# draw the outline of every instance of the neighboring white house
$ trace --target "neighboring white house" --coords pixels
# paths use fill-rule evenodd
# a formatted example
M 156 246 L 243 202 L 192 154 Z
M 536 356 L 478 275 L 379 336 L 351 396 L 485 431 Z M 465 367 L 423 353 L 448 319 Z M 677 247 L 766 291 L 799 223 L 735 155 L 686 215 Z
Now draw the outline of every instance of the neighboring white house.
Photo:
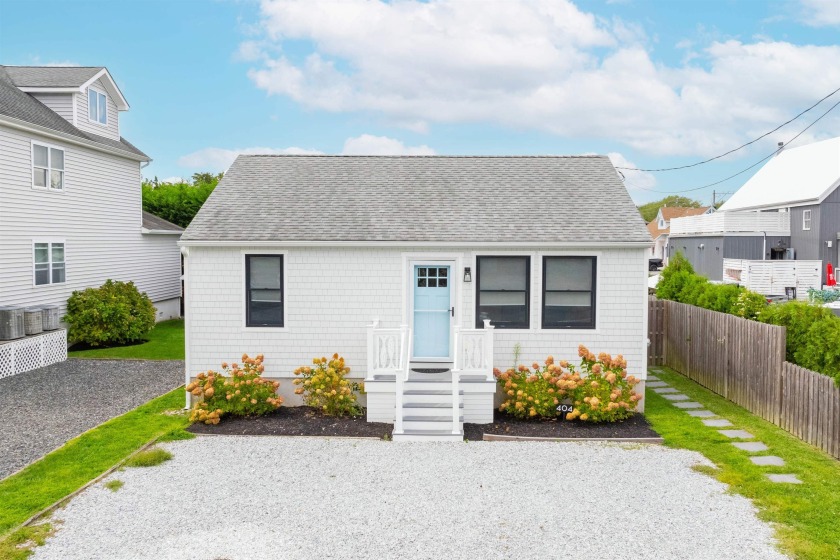
M 646 227 L 607 156 L 555 157 L 239 156 L 182 237 L 180 242 L 186 255 L 186 293 L 187 379 L 246 353 L 265 355 L 266 376 L 283 379 L 280 391 L 291 405 L 301 403 L 290 380 L 296 367 L 337 352 L 345 357 L 354 377 L 364 378 L 369 421 L 395 422 L 395 438 L 460 438 L 462 422 L 491 423 L 496 389 L 492 369 L 513 367 L 517 346 L 519 363 L 542 362 L 549 355 L 576 363 L 579 343 L 597 352 L 625 355 L 631 375 L 646 378 L 647 256 L 651 242 Z
M 141 168 L 150 158 L 120 136 L 120 112 L 128 110 L 128 104 L 106 68 L 0 66 L 0 305 L 58 304 L 63 308 L 72 291 L 100 285 L 107 279 L 132 281 L 154 301 L 158 311 L 158 320 L 180 316 L 180 251 L 177 244 L 182 228 L 141 211 Z
M 714 211 L 712 207 L 690 208 L 692 207 L 671 207 L 663 206 L 659 210 L 655 219 L 647 224 L 648 231 L 653 239 L 654 243 L 650 250 L 650 257 L 663 259 L 667 264 L 668 256 L 665 249 L 668 245 L 668 241 L 670 230 L 670 224 L 672 219 L 699 215 L 710 214 Z

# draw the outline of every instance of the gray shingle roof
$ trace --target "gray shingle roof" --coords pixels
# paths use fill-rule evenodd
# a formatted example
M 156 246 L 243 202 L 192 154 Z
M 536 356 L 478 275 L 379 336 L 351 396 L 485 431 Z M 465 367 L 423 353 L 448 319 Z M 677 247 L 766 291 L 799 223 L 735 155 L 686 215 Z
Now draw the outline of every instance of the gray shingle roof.
M 9 67 L 0 66 L 0 114 L 29 123 L 47 128 L 91 142 L 101 144 L 136 155 L 142 156 L 148 159 L 148 156 L 123 138 L 118 141 L 82 131 L 76 127 L 32 96 L 19 90 L 9 77 Z
M 397 241 L 430 242 L 651 242 L 651 238 L 645 224 L 607 156 L 540 157 L 352 156 L 239 156 L 182 236 L 183 241 Z
M 12 83 L 18 87 L 79 87 L 103 69 L 103 67 L 46 67 L 24 66 L 5 66 L 6 70 Z
M 142 227 L 148 230 L 159 231 L 183 232 L 183 228 L 177 225 L 146 211 L 142 211 Z

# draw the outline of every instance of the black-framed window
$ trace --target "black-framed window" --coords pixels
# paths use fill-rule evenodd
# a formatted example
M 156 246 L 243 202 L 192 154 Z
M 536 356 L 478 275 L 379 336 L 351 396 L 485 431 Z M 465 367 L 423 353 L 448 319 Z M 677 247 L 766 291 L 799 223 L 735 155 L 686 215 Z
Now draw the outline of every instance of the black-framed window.
M 245 255 L 246 286 L 246 327 L 284 327 L 284 264 L 282 255 Z
M 543 261 L 543 286 L 542 329 L 594 329 L 596 322 L 596 285 L 597 263 L 596 257 L 560 256 L 544 256 Z
M 526 329 L 530 327 L 530 256 L 478 256 L 476 264 L 476 328 L 482 328 L 484 319 L 489 319 L 495 328 L 504 329 L 521 328 Z

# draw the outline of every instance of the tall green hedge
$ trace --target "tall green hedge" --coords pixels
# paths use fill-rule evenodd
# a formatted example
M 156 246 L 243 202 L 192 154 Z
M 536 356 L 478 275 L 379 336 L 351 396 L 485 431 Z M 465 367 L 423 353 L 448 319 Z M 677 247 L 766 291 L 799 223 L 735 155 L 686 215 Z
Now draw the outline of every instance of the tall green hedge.
M 205 181 L 197 181 L 192 184 L 186 182 L 174 184 L 145 182 L 142 187 L 142 193 L 143 209 L 162 218 L 185 228 L 187 227 L 214 189 L 218 182 L 219 178 L 211 178 Z
M 696 274 L 691 265 L 681 253 L 677 253 L 662 272 L 656 291 L 657 297 L 716 311 L 727 313 L 762 322 L 786 327 L 786 359 L 793 363 L 834 378 L 836 383 L 840 386 L 840 319 L 828 309 L 815 304 L 797 301 L 768 305 L 764 296 L 735 285 L 715 284 Z

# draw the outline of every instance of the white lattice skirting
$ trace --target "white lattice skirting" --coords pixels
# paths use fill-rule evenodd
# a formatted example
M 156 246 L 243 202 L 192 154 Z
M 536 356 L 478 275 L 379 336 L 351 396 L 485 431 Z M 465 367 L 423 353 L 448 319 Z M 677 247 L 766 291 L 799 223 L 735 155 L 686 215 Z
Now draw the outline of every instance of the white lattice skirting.
M 0 379 L 67 360 L 67 332 L 64 328 L 58 330 L 9 342 L 0 343 Z

